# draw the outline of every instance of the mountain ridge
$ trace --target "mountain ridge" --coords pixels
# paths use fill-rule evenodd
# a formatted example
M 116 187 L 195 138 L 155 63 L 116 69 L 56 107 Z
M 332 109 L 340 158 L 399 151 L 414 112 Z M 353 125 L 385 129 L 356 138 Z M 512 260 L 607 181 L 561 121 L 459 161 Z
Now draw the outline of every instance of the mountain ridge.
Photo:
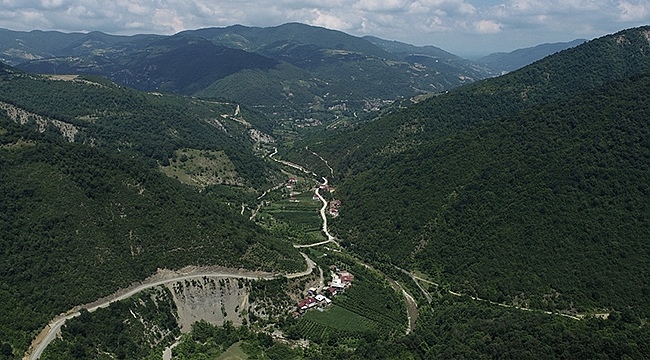
M 93 74 L 107 77 L 121 84 L 147 91 L 163 91 L 212 98 L 230 99 L 265 111 L 272 105 L 293 118 L 318 120 L 326 123 L 337 120 L 355 121 L 355 112 L 370 112 L 385 101 L 441 91 L 493 75 L 489 70 L 454 56 L 448 56 L 444 59 L 414 58 L 392 53 L 363 38 L 353 36 L 339 31 L 296 23 L 290 23 L 275 27 L 261 28 L 238 26 L 189 30 L 168 37 L 141 35 L 130 37 L 118 37 L 99 33 L 66 35 L 59 33 L 48 34 L 59 48 L 30 52 L 14 39 L 8 42 L 0 51 L 8 62 L 26 71 L 41 73 Z M 268 85 L 262 90 L 273 96 L 249 97 L 246 90 L 260 90 L 248 84 L 251 73 L 263 84 L 281 83 L 280 88 Z M 170 43 L 170 39 L 177 39 L 174 46 L 158 47 L 161 41 Z M 228 47 L 223 56 L 216 56 L 218 46 Z M 180 39 L 200 43 L 193 46 L 181 43 Z M 30 39 L 42 33 L 22 34 Z M 38 42 L 32 39 L 30 47 L 36 47 Z M 173 68 L 181 71 L 156 71 Z M 278 111 L 269 111 L 268 116 Z
M 532 47 L 517 49 L 510 52 L 505 52 L 493 53 L 475 60 L 503 73 L 512 71 L 523 67 L 545 57 L 566 49 L 581 45 L 589 40 L 584 39 L 576 39 L 568 42 L 546 43 L 537 45 Z

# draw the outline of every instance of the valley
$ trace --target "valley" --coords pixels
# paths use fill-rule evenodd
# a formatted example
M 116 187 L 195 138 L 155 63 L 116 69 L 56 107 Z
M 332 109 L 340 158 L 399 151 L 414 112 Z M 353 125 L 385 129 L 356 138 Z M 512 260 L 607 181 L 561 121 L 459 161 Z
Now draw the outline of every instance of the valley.
M 0 72 L 0 359 L 183 359 L 238 357 L 251 359 L 612 358 L 647 358 L 650 333 L 649 241 L 650 125 L 650 28 L 632 28 L 592 40 L 542 46 L 484 59 L 483 66 L 432 47 L 420 47 L 299 24 L 287 24 L 272 28 L 208 28 L 165 36 L 114 37 L 104 34 L 57 34 L 56 41 L 66 47 L 35 47 L 27 60 L 14 57 Z M 0 54 L 16 54 L 13 42 L 0 30 Z M 26 36 L 18 32 L 9 34 L 26 44 L 41 33 Z M 504 67 L 487 68 L 490 60 Z

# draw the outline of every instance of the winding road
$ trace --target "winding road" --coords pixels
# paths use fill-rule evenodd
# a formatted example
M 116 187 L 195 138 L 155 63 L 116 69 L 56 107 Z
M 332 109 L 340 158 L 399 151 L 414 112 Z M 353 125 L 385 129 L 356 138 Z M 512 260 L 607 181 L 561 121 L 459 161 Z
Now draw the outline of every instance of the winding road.
M 257 272 L 233 269 L 224 269 L 216 271 L 207 271 L 203 269 L 195 269 L 186 273 L 178 272 L 172 272 L 162 276 L 165 278 L 158 278 L 162 275 L 155 275 L 145 280 L 141 283 L 126 289 L 121 290 L 105 298 L 99 300 L 93 303 L 76 307 L 65 313 L 55 318 L 46 326 L 32 343 L 28 351 L 23 358 L 32 360 L 39 359 L 45 349 L 56 337 L 67 320 L 71 319 L 80 315 L 80 311 L 84 309 L 91 313 L 98 309 L 108 307 L 111 303 L 126 299 L 144 290 L 167 284 L 185 280 L 198 279 L 206 277 L 213 278 L 234 278 L 254 280 L 268 280 L 283 276 L 290 279 L 306 276 L 312 273 L 316 265 L 306 254 L 301 253 L 307 264 L 307 270 L 300 272 L 288 274 Z
M 327 240 L 315 243 L 302 245 L 294 244 L 294 248 L 308 248 L 323 245 L 331 242 L 340 247 L 340 245 L 335 237 L 329 232 L 326 213 L 327 206 L 327 202 L 320 193 L 320 185 L 328 185 L 328 179 L 322 176 L 323 182 L 315 189 L 315 193 L 323 204 L 320 211 L 322 222 L 322 232 L 326 235 Z M 386 276 L 395 290 L 399 291 L 403 294 L 406 304 L 407 320 L 408 318 L 406 335 L 413 331 L 419 313 L 416 300 L 396 281 L 391 279 Z M 308 174 L 317 175 L 301 166 L 284 160 L 279 160 L 272 157 L 278 153 L 277 148 L 274 148 L 274 152 L 269 156 L 272 160 L 302 171 Z M 333 176 L 333 169 L 325 159 L 318 154 L 309 150 L 306 146 L 306 149 L 323 161 L 329 169 Z M 360 260 L 355 258 L 360 263 L 369 269 L 373 269 L 370 265 L 366 264 Z
M 185 271 L 181 270 L 176 272 L 170 271 L 164 274 L 156 274 L 145 280 L 126 289 L 120 290 L 113 294 L 89 304 L 78 306 L 54 318 L 39 334 L 33 341 L 23 358 L 25 360 L 34 360 L 39 359 L 46 347 L 56 338 L 65 322 L 80 315 L 80 311 L 84 309 L 91 313 L 98 309 L 107 307 L 112 303 L 126 299 L 144 290 L 171 283 L 186 280 L 208 277 L 213 278 L 233 278 L 257 280 L 268 280 L 283 276 L 290 279 L 306 276 L 312 273 L 316 265 L 307 255 L 301 252 L 307 264 L 307 270 L 300 272 L 287 274 L 259 272 L 233 269 L 221 269 L 212 271 L 199 268 L 194 268 Z M 328 229 L 326 212 L 327 202 L 319 191 L 321 187 L 316 187 L 315 193 L 323 204 L 320 210 L 322 222 L 322 230 L 327 237 L 326 241 L 304 245 L 294 245 L 295 248 L 305 248 L 323 245 L 331 242 L 340 245 Z M 418 315 L 417 304 L 401 285 L 391 279 L 392 284 L 403 293 L 407 306 L 407 313 L 408 321 L 407 334 L 411 332 Z M 276 147 L 273 153 L 268 156 L 273 160 L 317 177 L 317 175 L 301 166 L 287 161 L 272 158 L 278 152 Z M 328 185 L 328 178 L 323 177 L 323 182 L 319 185 Z M 314 153 L 326 163 L 332 173 L 333 170 L 322 157 Z M 262 194 L 261 198 L 274 189 L 270 189 Z M 319 267 L 322 282 L 322 271 Z
M 320 210 L 320 214 L 322 221 L 322 230 L 328 239 L 323 241 L 315 243 L 304 245 L 300 245 L 296 244 L 292 245 L 296 248 L 306 248 L 318 246 L 326 244 L 331 242 L 337 244 L 335 245 L 340 246 L 335 237 L 329 232 L 328 228 L 326 212 L 327 206 L 328 203 L 320 193 L 320 186 L 316 188 L 315 193 L 323 204 Z M 319 185 L 323 185 L 327 186 L 328 180 L 323 177 L 324 182 Z

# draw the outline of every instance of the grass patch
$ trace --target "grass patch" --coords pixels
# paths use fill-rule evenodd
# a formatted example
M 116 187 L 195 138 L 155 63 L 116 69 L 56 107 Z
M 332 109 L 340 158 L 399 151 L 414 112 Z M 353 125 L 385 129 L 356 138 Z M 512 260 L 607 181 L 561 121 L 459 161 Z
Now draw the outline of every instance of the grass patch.
M 173 158 L 169 160 L 169 166 L 161 166 L 161 171 L 166 175 L 186 184 L 196 186 L 205 187 L 211 185 L 221 184 L 234 185 L 242 185 L 244 180 L 240 178 L 235 169 L 235 166 L 227 156 L 224 151 L 219 151 L 188 149 L 176 150 Z
M 262 210 L 263 212 L 282 222 L 291 224 L 307 232 L 318 232 L 321 227 L 321 221 L 319 210 L 322 203 L 318 200 L 312 200 L 313 192 L 305 192 L 293 196 L 294 202 L 288 198 L 275 202 Z
M 242 348 L 242 341 L 239 341 L 231 346 L 223 353 L 216 360 L 245 360 L 249 358 Z

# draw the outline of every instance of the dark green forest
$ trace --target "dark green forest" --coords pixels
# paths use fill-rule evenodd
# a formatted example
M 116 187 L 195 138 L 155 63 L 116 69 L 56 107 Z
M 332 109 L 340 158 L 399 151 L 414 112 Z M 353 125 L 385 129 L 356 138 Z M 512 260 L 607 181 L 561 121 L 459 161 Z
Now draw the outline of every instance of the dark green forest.
M 564 97 L 519 107 L 511 104 L 509 114 L 503 102 L 511 98 L 506 83 L 512 81 L 512 92 L 520 91 L 522 83 L 513 81 L 551 63 L 577 58 L 578 48 L 506 77 L 467 87 L 452 96 L 470 92 L 473 100 L 494 88 L 493 105 L 479 103 L 473 110 L 486 117 L 464 126 L 456 122 L 457 113 L 425 112 L 426 107 L 441 103 L 446 95 L 392 116 L 414 119 L 413 114 L 420 114 L 419 124 L 425 129 L 383 145 L 376 154 L 353 153 L 338 163 L 344 182 L 336 192 L 343 200 L 342 215 L 332 223 L 347 249 L 376 262 L 388 262 L 423 272 L 454 290 L 498 302 L 511 303 L 554 311 L 581 312 L 630 309 L 645 319 L 650 313 L 648 277 L 650 249 L 648 245 L 650 210 L 647 203 L 650 178 L 650 147 L 648 143 L 650 104 L 646 95 L 650 89 L 650 77 L 646 75 L 625 76 L 626 71 L 619 71 L 620 80 L 607 81 L 597 78 L 566 93 Z M 586 44 L 585 53 L 595 52 L 594 46 L 620 46 L 616 39 L 621 36 L 632 41 L 638 33 L 631 31 Z M 453 132 L 443 127 L 436 132 L 425 128 L 444 122 L 461 128 Z M 605 64 L 594 57 L 584 57 L 594 64 Z M 640 57 L 637 71 L 646 74 Z M 379 128 L 372 122 L 368 127 L 372 131 Z
M 255 269 L 264 264 L 274 264 L 268 269 L 293 271 L 304 268 L 304 261 L 290 245 L 251 223 L 233 209 L 215 200 L 213 195 L 198 192 L 171 179 L 148 167 L 141 158 L 96 147 L 64 142 L 54 129 L 41 134 L 29 126 L 19 126 L 3 117 L 1 121 L 0 142 L 0 231 L 2 235 L 0 297 L 0 338 L 14 346 L 18 354 L 24 351 L 37 331 L 54 316 L 77 305 L 87 303 L 155 273 L 157 268 L 177 268 L 187 265 L 220 265 Z
M 64 341 L 55 341 L 40 358 L 45 360 L 70 359 L 160 359 L 164 347 L 181 334 L 175 316 L 176 309 L 170 291 L 166 288 L 157 288 L 142 292 L 129 299 L 111 304 L 108 308 L 91 313 L 83 309 L 79 316 L 71 320 L 64 328 L 62 334 Z
M 527 108 L 578 96 L 586 91 L 604 86 L 611 82 L 650 72 L 650 45 L 645 36 L 648 26 L 624 31 L 590 41 L 578 47 L 566 50 L 503 76 L 480 81 L 442 93 L 414 105 L 407 106 L 406 102 L 400 102 L 387 114 L 369 122 L 334 131 L 321 133 L 296 144 L 295 148 L 300 149 L 306 145 L 326 158 L 336 167 L 340 176 L 355 174 L 374 167 L 385 157 L 402 152 L 450 135 L 459 130 L 505 116 L 509 116 Z

